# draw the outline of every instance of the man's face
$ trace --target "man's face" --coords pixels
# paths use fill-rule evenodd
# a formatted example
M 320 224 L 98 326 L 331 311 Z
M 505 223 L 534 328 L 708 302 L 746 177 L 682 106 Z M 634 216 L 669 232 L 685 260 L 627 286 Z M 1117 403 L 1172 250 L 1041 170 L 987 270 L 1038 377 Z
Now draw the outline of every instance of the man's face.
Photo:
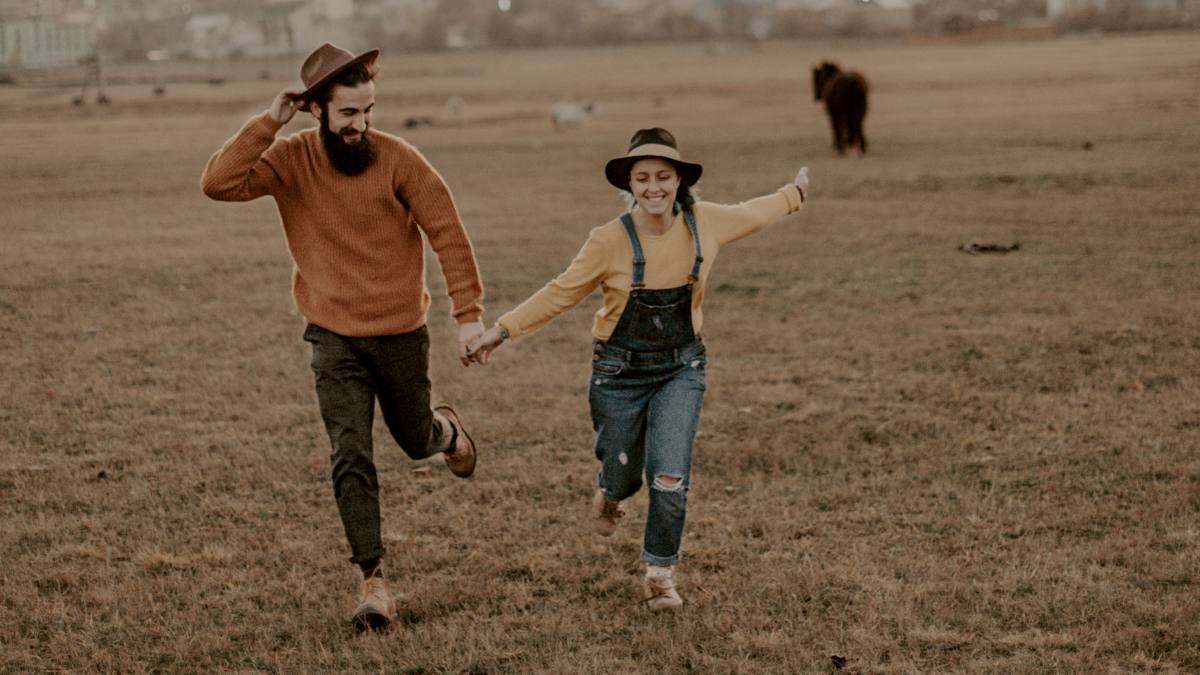
M 322 141 L 332 164 L 341 173 L 352 176 L 360 174 L 372 165 L 376 158 L 376 149 L 369 133 L 371 115 L 374 105 L 374 82 L 366 82 L 353 87 L 337 85 L 332 88 L 330 101 L 326 105 L 317 107 L 313 112 L 320 120 L 320 133 Z
M 327 113 L 327 118 L 322 120 L 325 127 L 331 132 L 338 135 L 348 144 L 358 143 L 364 138 L 371 121 L 371 116 L 375 102 L 375 85 L 373 80 L 353 87 L 337 85 L 333 87 L 330 100 L 320 113 Z

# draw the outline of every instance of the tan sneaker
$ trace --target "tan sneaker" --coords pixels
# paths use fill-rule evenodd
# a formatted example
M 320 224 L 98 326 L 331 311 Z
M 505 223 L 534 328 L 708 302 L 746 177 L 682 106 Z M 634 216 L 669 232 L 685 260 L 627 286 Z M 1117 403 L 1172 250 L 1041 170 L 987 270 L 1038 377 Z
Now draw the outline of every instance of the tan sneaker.
M 386 628 L 392 621 L 398 612 L 395 600 L 388 587 L 386 580 L 379 575 L 363 580 L 360 593 L 361 597 L 360 603 L 352 617 L 352 621 L 359 632 L 368 629 L 379 630 Z
M 643 598 L 648 609 L 655 612 L 678 609 L 683 605 L 683 601 L 676 589 L 672 577 L 643 577 Z
M 453 448 L 443 453 L 447 465 L 455 476 L 465 478 L 472 476 L 475 470 L 477 454 L 475 444 L 463 426 L 456 412 L 448 405 L 435 406 L 435 411 L 448 418 L 457 430 L 457 439 Z
M 608 500 L 601 490 L 597 489 L 594 496 L 592 513 L 596 532 L 600 535 L 606 537 L 613 534 L 617 526 L 619 520 L 625 513 L 619 502 L 615 502 Z

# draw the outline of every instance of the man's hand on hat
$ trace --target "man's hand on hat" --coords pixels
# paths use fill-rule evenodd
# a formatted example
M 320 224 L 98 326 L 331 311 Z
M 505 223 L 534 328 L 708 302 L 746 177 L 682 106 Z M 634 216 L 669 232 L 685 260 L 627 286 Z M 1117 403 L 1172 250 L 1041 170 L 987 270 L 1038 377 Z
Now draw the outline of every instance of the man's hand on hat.
M 280 124 L 285 124 L 290 121 L 297 111 L 302 107 L 304 102 L 297 97 L 306 90 L 295 88 L 290 88 L 284 90 L 277 95 L 271 105 L 269 111 L 270 117 Z
M 801 195 L 801 200 L 806 201 L 809 189 L 809 180 L 807 167 L 801 167 L 794 180 L 794 184 L 799 188 Z

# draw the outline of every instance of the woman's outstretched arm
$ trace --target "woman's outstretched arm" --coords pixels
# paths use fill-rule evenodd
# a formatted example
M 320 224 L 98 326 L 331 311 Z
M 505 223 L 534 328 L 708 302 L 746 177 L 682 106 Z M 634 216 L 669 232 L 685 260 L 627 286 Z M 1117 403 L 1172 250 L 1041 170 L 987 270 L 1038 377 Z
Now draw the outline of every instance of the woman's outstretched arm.
M 532 333 L 548 323 L 557 316 L 576 306 L 600 284 L 608 267 L 610 247 L 600 240 L 600 228 L 596 228 L 567 269 L 511 311 L 501 316 L 497 322 L 468 345 L 468 356 L 471 361 L 486 365 L 492 352 L 510 337 Z
M 707 211 L 710 215 L 709 224 L 712 232 L 720 244 L 732 242 L 763 230 L 787 215 L 801 210 L 803 203 L 807 200 L 809 180 L 807 167 L 801 167 L 792 182 L 772 193 L 733 205 L 713 204 L 705 204 Z

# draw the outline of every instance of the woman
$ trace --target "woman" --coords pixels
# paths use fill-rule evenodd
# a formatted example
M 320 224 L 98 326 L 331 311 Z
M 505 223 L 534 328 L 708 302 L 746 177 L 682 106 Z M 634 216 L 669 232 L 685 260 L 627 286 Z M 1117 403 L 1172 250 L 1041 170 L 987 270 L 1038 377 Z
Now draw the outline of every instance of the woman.
M 758 231 L 801 207 L 808 184 L 807 168 L 801 168 L 793 182 L 770 195 L 730 206 L 695 201 L 691 190 L 703 172 L 700 165 L 682 160 L 673 136 L 663 128 L 641 129 L 633 137 L 627 153 L 606 163 L 605 174 L 609 182 L 632 197 L 632 211 L 594 230 L 568 269 L 496 323 L 468 347 L 471 359 L 483 365 L 506 339 L 531 333 L 587 297 L 599 285 L 603 290 L 603 306 L 595 316 L 593 368 L 589 399 L 596 436 L 596 455 L 601 464 L 592 512 L 596 531 L 603 536 L 611 535 L 623 513 L 619 503 L 639 491 L 645 476 L 652 477 L 643 552 L 647 567 L 642 589 L 649 609 L 656 611 L 681 607 L 683 602 L 673 582 L 682 537 L 694 439 L 705 386 L 705 348 L 699 334 L 702 321 L 701 306 L 709 270 L 721 245 Z

